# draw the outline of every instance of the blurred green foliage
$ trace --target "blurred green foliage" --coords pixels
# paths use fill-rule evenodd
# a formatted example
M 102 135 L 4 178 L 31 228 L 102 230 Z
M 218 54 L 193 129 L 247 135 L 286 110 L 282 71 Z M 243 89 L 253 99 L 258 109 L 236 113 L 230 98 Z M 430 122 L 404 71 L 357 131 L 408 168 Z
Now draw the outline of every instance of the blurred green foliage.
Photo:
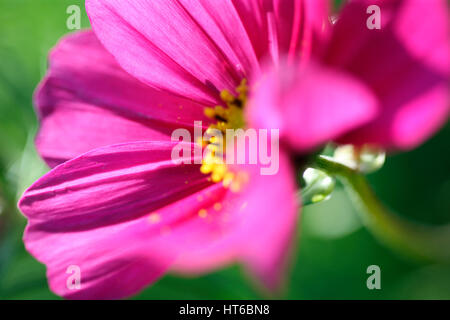
M 26 222 L 16 208 L 16 202 L 23 190 L 38 177 L 48 170 L 36 154 L 33 143 L 37 123 L 32 104 L 32 92 L 46 71 L 48 51 L 67 30 L 66 23 L 68 6 L 74 4 L 85 6 L 82 0 L 0 0 L 0 281 L 0 299 L 53 299 L 57 297 L 48 290 L 44 268 L 25 251 L 21 238 Z M 377 243 L 372 236 L 362 226 L 344 191 L 338 186 L 330 200 L 304 209 L 299 227 L 298 243 L 285 293 L 280 298 L 301 299 L 450 299 L 450 267 L 442 265 L 428 265 L 406 260 Z M 400 214 L 415 220 L 437 224 L 450 223 L 450 152 L 449 147 L 450 129 L 449 125 L 424 145 L 414 151 L 390 156 L 383 169 L 368 177 L 379 196 L 387 205 Z M 183 278 L 169 274 L 136 297 L 139 299 L 255 299 L 267 297 L 257 291 L 238 265 L 196 278 Z M 367 267 L 373 264 L 380 265 L 382 289 L 371 291 L 366 288 Z M 87 17 L 83 15 L 82 26 L 87 28 L 89 24 Z

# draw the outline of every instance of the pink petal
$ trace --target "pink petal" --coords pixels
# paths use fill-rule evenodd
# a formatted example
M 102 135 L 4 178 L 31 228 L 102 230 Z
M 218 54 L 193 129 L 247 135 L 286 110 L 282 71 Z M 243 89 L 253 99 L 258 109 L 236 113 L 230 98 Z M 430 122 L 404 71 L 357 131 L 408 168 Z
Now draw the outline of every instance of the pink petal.
M 262 77 L 256 88 L 247 111 L 247 116 L 251 126 L 261 128 L 279 129 L 281 139 L 287 141 L 291 147 L 299 151 L 308 151 L 338 137 L 342 134 L 365 123 L 374 118 L 377 112 L 377 103 L 373 96 L 366 86 L 350 76 L 336 71 L 325 69 L 317 65 L 310 64 L 306 69 L 289 66 L 283 66 L 277 70 L 272 70 Z
M 260 71 L 259 61 L 271 56 L 273 63 L 278 63 L 278 57 L 289 53 L 292 57 L 303 51 L 308 52 L 312 50 L 314 38 L 322 29 L 327 18 L 328 6 L 326 0 L 295 0 L 291 1 L 271 0 L 239 0 L 219 1 L 197 0 L 162 1 L 138 0 L 87 0 L 86 6 L 94 31 L 105 46 L 115 57 L 123 68 L 142 81 L 154 87 L 173 92 L 211 105 L 217 103 L 218 92 L 225 89 L 234 90 L 242 79 L 258 75 Z
M 63 39 L 50 54 L 50 70 L 35 94 L 35 99 L 41 124 L 40 130 L 36 140 L 38 150 L 51 166 L 58 164 L 95 148 L 107 145 L 133 141 L 152 140 L 169 140 L 173 129 L 181 127 L 192 127 L 195 120 L 203 120 L 207 125 L 208 121 L 203 114 L 204 105 L 154 90 L 130 76 L 118 66 L 114 59 L 102 46 L 92 32 L 79 32 Z
M 294 0 L 290 1 L 278 0 L 233 0 L 234 5 L 239 13 L 255 49 L 257 54 L 260 59 L 270 56 L 276 65 L 279 58 L 288 55 L 292 57 L 300 56 L 308 59 L 311 52 L 321 41 L 321 37 L 325 35 L 324 30 L 327 26 L 329 10 L 329 4 L 328 0 Z
M 107 147 L 95 150 L 67 162 L 57 167 L 38 181 L 25 192 L 19 204 L 20 209 L 27 217 L 29 221 L 24 240 L 27 248 L 36 258 L 47 265 L 50 286 L 57 294 L 70 298 L 119 298 L 133 294 L 159 277 L 175 257 L 161 247 L 159 240 L 163 234 L 160 226 L 153 224 L 150 218 L 151 212 L 208 186 L 207 177 L 201 174 L 198 165 L 175 165 L 170 159 L 172 149 L 175 143 L 161 142 L 142 142 Z M 69 275 L 65 273 L 71 265 L 79 266 L 81 270 L 81 290 L 70 290 L 66 284 Z M 175 219 L 183 219 L 185 212 L 177 212 L 168 217 Z
M 192 208 L 195 219 L 191 219 L 174 230 L 167 238 L 173 243 L 169 243 L 164 247 L 182 251 L 174 267 L 176 271 L 183 273 L 197 273 L 206 272 L 228 263 L 240 261 L 246 265 L 251 275 L 259 279 L 268 288 L 274 290 L 278 288 L 282 280 L 294 241 L 299 209 L 292 169 L 285 154 L 281 153 L 279 161 L 279 171 L 274 175 L 260 175 L 260 167 L 251 165 L 245 167 L 239 166 L 233 169 L 246 171 L 249 175 L 249 181 L 240 192 L 234 193 L 217 185 L 209 188 L 197 194 L 195 198 L 184 200 L 190 202 L 196 202 L 196 206 L 184 202 L 173 205 Z M 197 214 L 202 212 L 207 215 L 202 218 Z
M 448 3 L 444 0 L 385 0 L 355 0 L 346 5 L 336 25 L 331 42 L 324 60 L 326 64 L 350 73 L 368 85 L 380 101 L 381 110 L 377 118 L 366 126 L 347 135 L 342 141 L 359 144 L 368 143 L 378 144 L 388 148 L 408 149 L 420 144 L 436 131 L 448 118 L 450 104 L 448 87 L 450 78 L 450 35 Z M 369 5 L 378 5 L 381 9 L 382 30 L 370 30 L 365 27 L 368 16 L 365 11 Z
M 299 218 L 300 202 L 297 196 L 298 187 L 295 182 L 295 172 L 289 162 L 287 154 L 280 152 L 279 172 L 275 175 L 263 176 L 253 170 L 253 178 L 243 195 L 247 201 L 245 208 L 240 207 L 242 215 L 247 216 L 242 226 L 242 241 L 246 241 L 241 258 L 245 263 L 250 273 L 260 278 L 265 286 L 272 290 L 279 289 L 285 276 L 292 251 L 296 242 L 297 222 Z
M 212 185 L 206 181 L 208 176 L 201 174 L 197 165 L 175 165 L 169 159 L 174 143 L 141 142 L 100 148 L 58 166 L 28 189 L 20 201 L 19 207 L 29 220 L 24 241 L 28 250 L 40 261 L 46 264 L 51 288 L 57 293 L 68 298 L 119 298 L 133 294 L 158 278 L 173 260 L 177 259 L 177 268 L 187 272 L 209 270 L 234 261 L 244 261 L 255 275 L 261 277 L 267 286 L 273 288 L 278 284 L 283 273 L 296 224 L 297 210 L 292 172 L 285 155 L 281 155 L 279 173 L 271 176 L 260 176 L 257 168 L 249 169 L 250 181 L 239 193 L 232 193 L 220 184 Z M 67 268 L 74 265 L 81 269 L 81 290 L 72 290 L 67 287 Z M 209 215 L 203 219 L 199 213 L 203 208 Z
M 157 240 L 149 241 L 152 236 L 160 234 L 151 225 L 146 218 L 141 218 L 134 221 L 98 228 L 68 232 L 64 231 L 48 230 L 49 223 L 31 220 L 25 232 L 24 241 L 27 250 L 47 267 L 47 276 L 51 290 L 62 297 L 69 299 L 119 299 L 135 294 L 162 276 L 173 260 L 173 257 L 169 257 L 158 244 Z M 75 268 L 79 268 L 80 288 L 73 288 L 74 280 L 73 280 Z
M 171 158 L 171 151 L 179 142 L 137 142 L 100 148 L 80 156 L 57 167 L 33 184 L 24 194 L 19 204 L 22 211 L 28 218 L 43 221 L 51 221 L 54 229 L 70 231 L 79 228 L 88 229 L 135 219 L 185 196 L 193 193 L 209 185 L 206 176 L 200 173 L 199 165 L 176 164 Z
M 233 90 L 244 76 L 245 69 L 256 64 L 255 56 L 238 17 L 231 7 L 221 4 L 220 8 L 201 1 L 190 1 L 107 0 L 93 1 L 88 0 L 86 6 L 93 29 L 106 48 L 113 54 L 123 68 L 142 81 L 154 87 L 174 92 L 180 95 L 212 105 L 217 103 L 219 91 L 225 89 Z M 213 10 L 223 9 L 222 15 L 228 20 L 224 26 L 218 15 L 209 13 Z

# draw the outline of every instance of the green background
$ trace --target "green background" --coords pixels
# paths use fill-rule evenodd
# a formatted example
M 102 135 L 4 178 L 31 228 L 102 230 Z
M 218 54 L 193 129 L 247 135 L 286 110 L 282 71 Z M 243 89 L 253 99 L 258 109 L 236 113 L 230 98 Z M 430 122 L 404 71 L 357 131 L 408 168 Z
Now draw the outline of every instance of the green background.
M 66 26 L 66 9 L 69 5 L 76 4 L 83 8 L 83 1 L 69 0 L 0 0 L 0 299 L 58 299 L 48 290 L 45 274 L 45 268 L 31 257 L 24 249 L 21 239 L 26 221 L 16 209 L 16 203 L 24 189 L 48 170 L 36 154 L 33 143 L 37 123 L 32 104 L 32 93 L 46 70 L 48 51 L 62 35 L 69 32 Z M 279 298 L 302 299 L 450 299 L 450 267 L 442 265 L 429 265 L 409 260 L 381 245 L 362 226 L 344 191 L 339 186 L 329 201 L 305 208 L 302 213 L 297 249 L 285 291 Z M 386 165 L 378 172 L 369 176 L 370 181 L 380 198 L 391 208 L 400 214 L 419 221 L 436 224 L 450 223 L 450 153 L 449 146 L 450 128 L 448 125 L 422 147 L 411 152 L 388 156 Z M 195 278 L 183 278 L 169 274 L 136 297 L 140 299 L 257 299 L 267 297 L 256 289 L 238 265 L 214 273 Z M 366 286 L 366 268 L 373 264 L 381 266 L 381 290 L 368 290 Z M 86 28 L 90 25 L 87 17 L 83 15 L 82 26 Z

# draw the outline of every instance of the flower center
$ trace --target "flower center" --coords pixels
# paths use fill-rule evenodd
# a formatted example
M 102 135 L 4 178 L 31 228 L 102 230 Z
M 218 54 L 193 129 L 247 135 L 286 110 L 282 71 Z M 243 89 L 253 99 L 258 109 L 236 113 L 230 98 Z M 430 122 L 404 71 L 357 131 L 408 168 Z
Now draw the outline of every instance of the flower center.
M 202 173 L 211 175 L 211 180 L 217 183 L 222 181 L 223 185 L 234 192 L 239 191 L 242 185 L 247 179 L 247 175 L 243 172 L 232 172 L 228 167 L 224 160 L 224 155 L 226 148 L 226 140 L 227 129 L 242 129 L 245 125 L 243 110 L 247 102 L 248 94 L 248 88 L 246 79 L 243 79 L 240 85 L 236 88 L 237 96 L 233 95 L 230 91 L 226 90 L 221 91 L 220 96 L 225 103 L 227 107 L 219 106 L 205 109 L 205 114 L 208 118 L 218 121 L 210 125 L 206 131 L 206 138 L 200 141 L 201 145 L 206 149 L 206 154 L 203 158 L 202 165 L 200 169 Z M 217 133 L 221 133 L 219 138 Z

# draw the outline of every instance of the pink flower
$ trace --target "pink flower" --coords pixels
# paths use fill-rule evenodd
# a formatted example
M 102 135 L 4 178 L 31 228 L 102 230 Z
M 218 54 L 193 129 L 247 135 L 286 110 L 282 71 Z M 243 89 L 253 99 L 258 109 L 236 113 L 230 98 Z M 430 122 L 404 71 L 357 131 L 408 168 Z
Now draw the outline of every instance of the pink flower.
M 375 86 L 383 75 L 375 65 L 384 62 L 381 55 L 372 55 L 370 49 L 362 50 L 363 39 L 348 40 L 363 27 L 349 30 L 345 23 L 352 24 L 350 12 L 364 2 L 354 0 L 333 29 L 328 23 L 328 1 L 308 0 L 233 0 L 223 1 L 87 0 L 86 5 L 94 32 L 84 32 L 69 36 L 60 42 L 50 55 L 50 70 L 37 91 L 35 99 L 41 124 L 36 143 L 41 156 L 54 168 L 26 191 L 18 205 L 29 220 L 24 239 L 27 249 L 46 266 L 51 290 L 67 298 L 119 298 L 134 294 L 169 270 L 190 273 L 205 272 L 229 263 L 241 262 L 271 289 L 279 284 L 294 239 L 298 209 L 293 167 L 288 154 L 292 149 L 307 151 L 333 139 L 356 141 L 352 135 L 367 142 L 385 142 L 393 137 L 390 130 L 381 141 L 369 140 L 374 126 L 391 124 L 392 110 L 405 110 L 402 87 L 386 86 L 393 90 L 384 91 Z M 280 150 L 280 171 L 274 176 L 261 176 L 248 167 L 230 168 L 231 178 L 222 172 L 217 178 L 201 165 L 180 165 L 171 161 L 171 152 L 176 143 L 171 141 L 171 133 L 177 128 L 193 129 L 194 120 L 202 120 L 206 128 L 217 123 L 213 118 L 221 112 L 212 106 L 239 103 L 230 100 L 229 93 L 236 95 L 246 90 L 240 83 L 247 78 L 252 95 L 245 109 L 245 121 L 248 127 L 279 128 L 288 145 Z M 69 266 L 79 266 L 81 273 L 81 289 L 71 289 L 67 272 Z M 404 52 L 389 42 L 389 31 L 382 31 L 374 38 L 393 55 Z M 402 6 L 390 6 L 402 1 L 383 1 L 391 17 L 409 18 Z M 442 116 L 441 91 L 436 90 L 437 99 L 425 113 Z M 423 140 L 440 123 L 434 121 L 411 141 Z M 444 47 L 430 64 L 440 70 L 446 52 Z M 415 62 L 420 65 L 426 49 L 434 48 L 435 42 L 431 41 L 418 51 Z M 407 53 L 416 53 L 416 41 L 398 43 Z M 375 70 L 365 70 L 362 63 L 366 53 Z M 430 86 L 421 73 L 412 73 L 419 77 L 417 85 Z M 409 110 L 419 108 L 414 91 Z M 443 7 L 429 6 L 438 18 Z M 396 70 L 395 75 L 402 75 L 395 84 L 410 77 Z M 245 92 L 237 99 L 243 105 L 247 98 Z M 410 61 L 406 67 L 416 71 L 416 65 Z M 275 71 L 265 72 L 266 64 Z M 440 30 L 446 30 L 436 18 Z M 285 59 L 290 67 L 285 71 Z M 351 62 L 362 68 L 351 67 Z
M 258 92 L 254 92 L 253 102 L 247 111 L 255 127 L 279 127 L 282 138 L 287 140 L 296 150 L 305 151 L 317 145 L 317 141 L 307 135 L 301 135 L 299 127 L 309 133 L 314 132 L 317 139 L 321 140 L 321 133 L 327 135 L 328 117 L 340 118 L 346 116 L 341 110 L 355 109 L 354 115 L 365 122 L 351 129 L 352 123 L 337 127 L 334 141 L 359 145 L 366 144 L 378 145 L 389 150 L 414 148 L 426 140 L 448 120 L 450 102 L 449 97 L 450 69 L 450 21 L 447 1 L 443 0 L 353 0 L 344 6 L 335 25 L 317 50 L 312 54 L 308 64 L 302 64 L 298 71 L 289 66 L 282 66 L 277 70 L 273 70 L 261 81 Z M 368 18 L 367 7 L 377 4 L 381 13 L 381 30 L 366 28 Z M 305 105 L 315 105 L 310 111 Z M 357 107 L 366 104 L 366 108 Z
M 35 99 L 41 124 L 36 144 L 41 155 L 54 169 L 31 186 L 18 204 L 29 221 L 24 238 L 27 250 L 46 265 L 50 288 L 66 298 L 118 298 L 132 295 L 157 279 L 170 268 L 180 272 L 199 273 L 239 260 L 271 289 L 278 285 L 294 237 L 298 212 L 294 172 L 284 150 L 280 156 L 280 169 L 276 175 L 262 176 L 244 168 L 249 176 L 217 177 L 202 173 L 200 165 L 177 165 L 171 161 L 171 152 L 176 143 L 171 141 L 172 130 L 182 127 L 193 129 L 194 120 L 202 120 L 207 127 L 217 122 L 205 116 L 205 109 L 224 104 L 225 92 L 234 92 L 243 79 L 259 77 L 261 61 L 269 56 L 275 64 L 282 55 L 298 56 L 302 51 L 300 45 L 307 31 L 310 39 L 320 35 L 317 28 L 327 17 L 327 11 L 318 6 L 315 0 L 286 2 L 238 1 L 86 1 L 94 32 L 84 32 L 69 36 L 60 42 L 50 55 L 50 70 L 37 91 Z M 77 266 L 81 272 L 81 288 L 72 290 L 66 272 L 70 266 Z

